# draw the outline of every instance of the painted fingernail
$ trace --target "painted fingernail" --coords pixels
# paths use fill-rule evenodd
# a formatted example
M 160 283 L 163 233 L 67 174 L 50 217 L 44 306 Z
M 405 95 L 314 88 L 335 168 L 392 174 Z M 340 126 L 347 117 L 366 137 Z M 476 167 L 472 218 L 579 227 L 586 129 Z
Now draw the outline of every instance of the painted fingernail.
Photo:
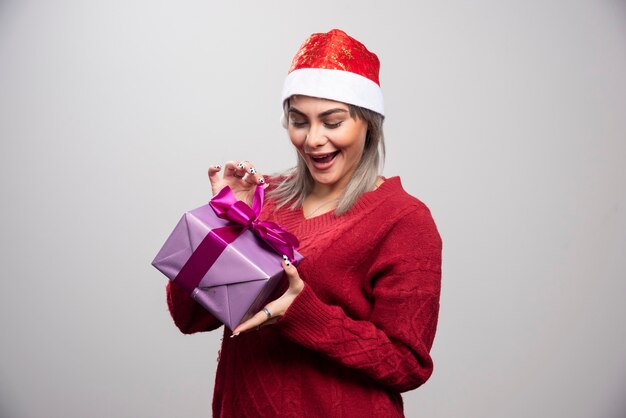
M 262 176 L 261 179 L 260 177 L 258 181 L 260 184 L 264 184 L 265 182 L 265 180 Z
M 214 169 L 215 168 L 219 170 L 223 167 L 222 166 L 218 164 L 214 165 Z
M 290 266 L 291 264 L 288 257 L 285 255 L 283 255 L 283 259 L 286 265 L 286 266 Z
M 237 166 L 238 168 L 242 168 L 245 166 L 241 163 L 238 163 Z
M 250 170 L 249 170 L 251 174 L 255 174 L 256 173 L 256 169 L 254 168 L 250 168 Z

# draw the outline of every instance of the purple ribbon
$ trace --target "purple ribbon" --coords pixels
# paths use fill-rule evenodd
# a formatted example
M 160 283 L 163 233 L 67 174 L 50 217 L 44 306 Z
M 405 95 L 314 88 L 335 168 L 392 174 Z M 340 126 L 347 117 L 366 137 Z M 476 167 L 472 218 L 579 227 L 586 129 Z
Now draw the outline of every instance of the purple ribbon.
M 258 220 L 264 201 L 264 190 L 262 186 L 257 186 L 251 207 L 236 198 L 229 186 L 225 186 L 217 195 L 212 198 L 209 204 L 217 216 L 234 224 L 211 230 L 195 250 L 174 279 L 174 281 L 184 288 L 190 295 L 227 246 L 248 229 L 252 231 L 266 242 L 280 255 L 287 255 L 291 262 L 295 262 L 294 252 L 299 243 L 297 238 L 277 224 L 273 222 Z
M 210 202 L 210 205 L 218 217 L 232 222 L 241 226 L 241 233 L 246 229 L 250 229 L 266 242 L 280 255 L 287 255 L 291 262 L 295 261 L 294 254 L 294 250 L 299 244 L 298 239 L 293 235 L 274 222 L 264 221 L 258 220 L 264 201 L 264 188 L 257 185 L 253 199 L 252 208 L 243 202 L 238 200 L 232 192 L 229 186 L 225 186 Z

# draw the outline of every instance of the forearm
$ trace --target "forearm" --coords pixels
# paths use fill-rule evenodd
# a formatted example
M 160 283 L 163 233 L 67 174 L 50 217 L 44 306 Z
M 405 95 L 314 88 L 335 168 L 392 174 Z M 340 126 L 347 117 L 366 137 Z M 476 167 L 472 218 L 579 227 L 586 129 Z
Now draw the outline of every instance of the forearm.
M 433 366 L 429 351 L 429 342 L 424 340 L 433 340 L 421 332 L 412 334 L 402 330 L 416 328 L 414 323 L 401 324 L 394 330 L 386 331 L 380 326 L 393 325 L 364 320 L 360 321 L 349 318 L 340 307 L 327 305 L 318 299 L 310 286 L 306 286 L 278 324 L 283 334 L 288 338 L 308 348 L 319 352 L 345 366 L 359 371 L 378 383 L 400 392 L 413 389 L 424 383 L 431 375 Z M 398 323 L 403 320 L 419 322 L 423 319 L 415 318 L 397 318 Z

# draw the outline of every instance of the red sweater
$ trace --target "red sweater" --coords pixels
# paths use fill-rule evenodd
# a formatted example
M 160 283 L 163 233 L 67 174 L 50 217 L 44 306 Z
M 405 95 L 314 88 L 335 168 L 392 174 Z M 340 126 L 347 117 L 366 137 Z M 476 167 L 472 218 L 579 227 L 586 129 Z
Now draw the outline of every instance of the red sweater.
M 428 208 L 421 202 L 404 191 L 397 176 L 386 180 L 378 189 L 362 195 L 351 211 L 338 218 L 331 212 L 306 220 L 301 210 L 276 209 L 271 199 L 266 202 L 261 218 L 279 223 L 300 238 L 300 251 L 304 257 L 297 268 L 306 286 L 278 323 L 231 339 L 229 331 L 225 331 L 215 383 L 213 411 L 215 417 L 399 417 L 404 414 L 400 393 L 419 387 L 431 376 L 433 366 L 429 351 L 432 345 L 438 317 L 441 271 L 441 240 Z M 207 312 L 175 286 L 168 286 L 168 305 L 175 322 L 183 333 L 192 333 L 216 328 L 221 325 Z

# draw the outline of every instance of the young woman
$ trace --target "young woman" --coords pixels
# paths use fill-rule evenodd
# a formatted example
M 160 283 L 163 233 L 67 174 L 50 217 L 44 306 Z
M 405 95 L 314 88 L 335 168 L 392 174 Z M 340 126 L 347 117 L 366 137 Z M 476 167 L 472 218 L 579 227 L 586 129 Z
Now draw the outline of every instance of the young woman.
M 417 388 L 431 376 L 433 365 L 429 353 L 435 333 L 438 314 L 441 271 L 441 240 L 427 206 L 404 191 L 398 177 L 386 178 L 379 176 L 379 161 L 384 150 L 382 125 L 384 110 L 378 79 L 379 59 L 359 42 L 339 30 L 309 36 L 296 55 L 283 89 L 284 121 L 292 144 L 299 154 L 296 168 L 275 178 L 263 177 L 249 161 L 233 161 L 209 168 L 209 177 L 214 194 L 228 184 L 240 199 L 250 203 L 256 184 L 268 183 L 261 219 L 277 222 L 298 237 L 304 258 L 297 267 L 286 261 L 282 264 L 290 285 L 285 293 L 231 333 L 225 330 L 215 384 L 213 411 L 215 417 L 403 417 L 402 392 Z M 176 325 L 186 334 L 218 328 L 221 324 L 175 285 L 167 283 L 168 304 Z

